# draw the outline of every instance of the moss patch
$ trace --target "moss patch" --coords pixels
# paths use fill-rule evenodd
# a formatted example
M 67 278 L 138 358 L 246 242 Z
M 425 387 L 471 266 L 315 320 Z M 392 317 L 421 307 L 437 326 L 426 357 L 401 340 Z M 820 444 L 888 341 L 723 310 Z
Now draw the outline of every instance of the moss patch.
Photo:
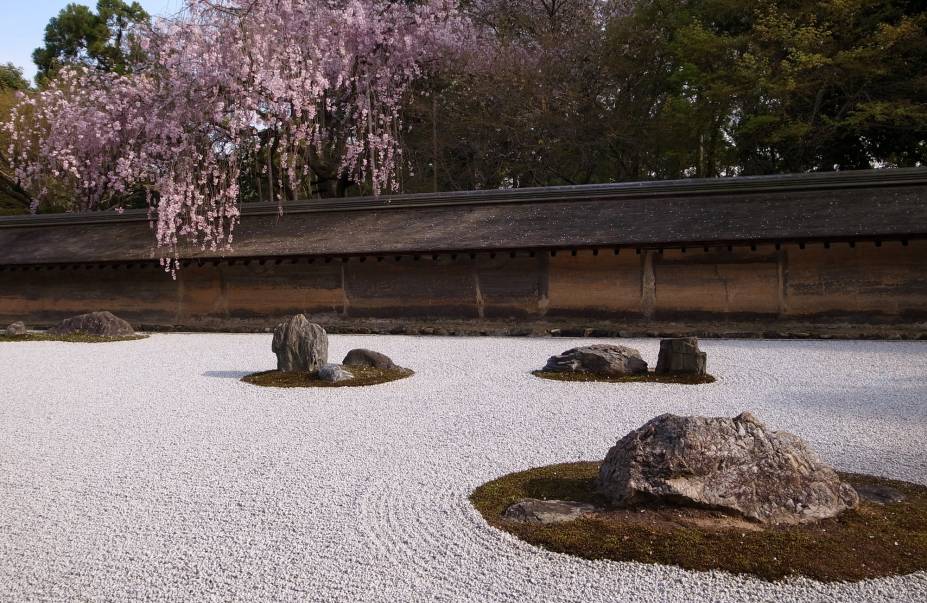
M 842 478 L 854 485 L 871 484 L 892 487 L 904 493 L 906 500 L 885 506 L 863 501 L 857 509 L 810 525 L 769 527 L 713 511 L 675 507 L 610 508 L 594 486 L 600 464 L 584 462 L 548 466 L 508 475 L 479 486 L 469 499 L 489 524 L 545 549 L 589 559 L 604 559 L 673 565 L 692 570 L 721 570 L 773 580 L 799 575 L 826 582 L 859 580 L 927 570 L 927 487 L 865 475 L 841 474 Z M 519 499 L 528 498 L 574 500 L 604 507 L 603 512 L 567 523 L 544 525 L 523 524 L 502 519 L 503 510 Z
M 354 375 L 354 379 L 338 382 L 331 382 L 323 380 L 304 372 L 283 372 L 275 370 L 253 373 L 240 379 L 245 382 L 260 386 L 289 388 L 304 387 L 349 387 L 375 385 L 405 378 L 415 374 L 411 370 L 402 368 L 389 370 L 379 369 L 371 367 L 344 367 Z
M 56 335 L 45 333 L 28 333 L 24 335 L 10 335 L 6 333 L 0 333 L 0 342 L 52 341 L 59 342 L 84 343 L 101 343 L 123 341 L 130 341 L 144 339 L 149 335 L 119 336 L 121 337 L 106 337 L 83 334 L 78 333 L 65 335 Z
M 561 381 L 580 382 L 634 383 L 661 383 L 693 385 L 711 383 L 717 380 L 711 375 L 704 375 L 661 373 L 650 372 L 642 374 L 628 375 L 617 377 L 609 377 L 590 372 L 563 372 L 538 370 L 531 372 L 534 376 L 545 379 Z

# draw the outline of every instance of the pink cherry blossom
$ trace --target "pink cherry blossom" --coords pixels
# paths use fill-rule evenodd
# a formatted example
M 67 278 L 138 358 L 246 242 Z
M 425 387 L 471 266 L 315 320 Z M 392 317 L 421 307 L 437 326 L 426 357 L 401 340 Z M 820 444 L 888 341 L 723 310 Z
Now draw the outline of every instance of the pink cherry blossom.
M 396 173 L 401 157 L 399 134 L 403 129 L 401 110 L 414 82 L 464 46 L 470 26 L 449 0 L 430 0 L 417 4 L 384 0 L 189 0 L 178 18 L 159 20 L 139 35 L 147 56 L 126 76 L 74 67 L 65 68 L 45 90 L 22 98 L 3 128 L 11 134 L 9 151 L 19 183 L 34 195 L 34 206 L 49 198 L 78 211 L 114 207 L 130 191 L 145 190 L 164 267 L 173 272 L 184 246 L 213 250 L 229 248 L 239 216 L 240 151 L 267 144 L 262 134 L 271 128 L 282 171 L 292 183 L 308 175 L 322 163 L 334 165 L 339 174 L 366 185 L 376 194 L 397 190 Z M 270 197 L 283 206 L 285 191 L 273 190 Z

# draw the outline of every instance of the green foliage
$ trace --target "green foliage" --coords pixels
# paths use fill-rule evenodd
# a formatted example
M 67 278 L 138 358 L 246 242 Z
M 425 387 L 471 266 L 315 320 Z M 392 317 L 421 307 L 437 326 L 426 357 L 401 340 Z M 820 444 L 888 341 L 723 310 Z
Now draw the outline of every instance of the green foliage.
M 45 30 L 44 45 L 33 52 L 33 59 L 38 68 L 37 81 L 41 83 L 66 64 L 80 63 L 103 70 L 123 73 L 128 71 L 133 58 L 139 53 L 131 28 L 148 23 L 149 17 L 138 2 L 126 3 L 122 0 L 98 0 L 96 13 L 86 6 L 78 4 L 69 4 L 50 20 Z
M 402 190 L 410 192 L 532 186 L 925 165 L 927 155 L 927 4 L 908 0 L 823 0 L 812 3 L 780 0 L 641 0 L 635 2 L 591 0 L 545 3 L 497 0 L 462 0 L 460 4 L 487 30 L 488 67 L 466 60 L 423 81 L 409 98 L 404 111 Z M 70 3 L 46 28 L 45 45 L 34 53 L 41 82 L 64 64 L 77 62 L 116 72 L 128 71 L 137 51 L 132 32 L 149 19 L 137 2 L 98 0 L 96 10 Z M 245 202 L 365 194 L 371 191 L 345 177 L 325 154 L 304 158 L 312 167 L 312 176 L 290 180 L 272 127 L 260 132 L 261 144 L 239 149 L 241 197 Z M 0 67 L 0 111 L 14 90 L 24 87 L 20 71 L 9 65 Z M 22 212 L 29 202 L 10 180 L 8 170 L 4 186 L 17 197 L 0 210 Z M 128 208 L 145 206 L 143 195 L 136 191 L 125 204 Z
M 630 13 L 603 17 L 580 10 L 572 15 L 525 15 L 532 3 L 502 3 L 502 17 L 481 13 L 503 41 L 524 40 L 543 58 L 537 64 L 495 61 L 488 73 L 454 75 L 430 82 L 429 97 L 416 99 L 411 108 L 405 155 L 414 165 L 405 183 L 407 190 L 419 190 L 532 186 L 652 179 L 779 173 L 925 165 L 927 154 L 927 5 L 906 0 L 828 0 L 812 3 L 777 0 L 641 0 Z M 551 3 L 563 11 L 582 3 Z
M 867 168 L 877 165 L 911 166 L 923 163 L 927 149 L 927 77 L 923 68 L 927 61 L 927 10 L 922 4 L 885 0 L 829 0 L 814 3 L 756 0 L 746 2 L 721 0 L 679 3 L 656 0 L 640 4 L 632 17 L 611 29 L 612 48 L 626 41 L 629 29 L 646 32 L 665 75 L 661 88 L 666 100 L 658 105 L 650 125 L 656 140 L 669 131 L 669 157 L 677 158 L 670 170 L 653 170 L 658 175 L 714 175 L 736 173 L 753 174 Z M 634 70 L 657 67 L 639 63 L 629 66 Z
M 13 91 L 19 91 L 26 90 L 30 87 L 28 82 L 23 76 L 23 69 L 9 62 L 5 64 L 0 64 L 0 92 Z
M 30 200 L 27 194 L 16 184 L 12 174 L 12 170 L 6 156 L 6 150 L 10 139 L 6 132 L 0 132 L 0 215 L 22 214 L 27 212 L 30 204 Z M 29 90 L 29 83 L 23 76 L 22 69 L 9 62 L 0 66 L 0 122 L 4 121 L 17 100 L 17 93 Z

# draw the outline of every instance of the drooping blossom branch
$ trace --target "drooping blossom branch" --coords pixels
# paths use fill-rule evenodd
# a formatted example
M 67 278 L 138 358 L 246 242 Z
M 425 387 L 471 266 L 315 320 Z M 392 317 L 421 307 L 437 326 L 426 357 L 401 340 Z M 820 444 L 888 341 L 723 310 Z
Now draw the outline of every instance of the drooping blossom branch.
M 23 97 L 4 127 L 11 136 L 9 152 L 19 181 L 39 202 L 55 197 L 76 211 L 116 207 L 128 192 L 145 189 L 167 270 L 176 270 L 179 247 L 186 242 L 214 250 L 231 245 L 239 214 L 240 157 L 244 150 L 272 144 L 283 176 L 291 183 L 324 169 L 334 169 L 339 175 L 365 184 L 375 194 L 397 189 L 395 176 L 400 158 L 401 107 L 413 82 L 465 44 L 468 26 L 449 0 L 431 0 L 418 4 L 385 0 L 189 0 L 180 18 L 159 21 L 138 36 L 146 57 L 126 76 L 68 67 L 43 91 Z M 271 178 L 271 198 L 282 204 L 286 194 L 280 179 Z

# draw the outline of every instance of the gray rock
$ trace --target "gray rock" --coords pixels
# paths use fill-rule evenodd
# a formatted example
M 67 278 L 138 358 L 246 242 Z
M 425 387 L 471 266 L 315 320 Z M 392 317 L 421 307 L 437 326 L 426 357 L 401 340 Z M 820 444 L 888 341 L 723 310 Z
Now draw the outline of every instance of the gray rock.
M 631 505 L 644 502 L 659 502 L 712 508 L 732 512 L 763 523 L 802 523 L 834 516 L 858 505 L 858 495 L 851 485 L 842 482 L 834 470 L 821 462 L 802 440 L 787 432 L 771 432 L 748 412 L 733 419 L 661 415 L 625 436 L 610 450 L 600 468 L 599 485 L 602 491 L 615 505 Z
M 6 331 L 7 335 L 14 336 L 22 336 L 27 334 L 27 329 L 25 325 L 22 321 L 12 322 L 7 328 Z
M 605 376 L 620 376 L 647 372 L 647 363 L 643 361 L 638 350 L 623 346 L 603 344 L 596 344 L 570 349 L 559 355 L 550 357 L 543 370 L 557 372 L 589 372 Z
M 107 311 L 101 311 L 84 314 L 69 318 L 62 321 L 48 332 L 57 335 L 83 334 L 104 337 L 120 337 L 131 336 L 135 334 L 133 327 L 126 321 Z
M 656 369 L 656 373 L 682 373 L 704 375 L 707 369 L 707 356 L 705 352 L 698 350 L 698 339 L 693 337 L 661 339 L 658 361 Z
M 383 370 L 392 370 L 398 368 L 389 357 L 381 353 L 365 349 L 353 349 L 347 353 L 342 363 L 345 366 L 371 367 Z
M 288 372 L 304 371 L 314 373 L 320 369 L 328 360 L 328 338 L 326 332 L 320 325 L 311 322 L 302 314 L 298 314 L 277 325 L 274 331 L 272 350 L 277 357 L 277 370 Z
M 901 503 L 905 500 L 904 494 L 898 490 L 887 486 L 875 485 L 859 485 L 854 488 L 861 499 L 881 505 Z
M 350 380 L 354 378 L 353 374 L 345 369 L 340 364 L 327 363 L 320 368 L 317 375 L 318 375 L 319 379 L 335 383 Z
M 572 521 L 595 512 L 597 509 L 593 505 L 571 501 L 553 500 L 544 500 L 529 498 L 518 501 L 511 505 L 504 511 L 503 516 L 507 520 L 531 524 L 548 524 Z

